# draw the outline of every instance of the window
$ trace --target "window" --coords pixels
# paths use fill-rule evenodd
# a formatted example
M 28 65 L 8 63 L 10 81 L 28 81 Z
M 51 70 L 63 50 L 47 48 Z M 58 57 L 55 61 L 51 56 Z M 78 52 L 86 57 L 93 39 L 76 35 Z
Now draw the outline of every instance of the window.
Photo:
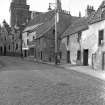
M 18 44 L 16 44 L 16 51 L 18 48 Z
M 81 51 L 79 49 L 77 52 L 77 60 L 81 60 Z
M 100 30 L 98 35 L 99 37 L 98 36 L 98 41 L 99 47 L 101 45 L 103 40 L 104 30 Z
M 80 41 L 82 32 L 80 30 L 78 33 L 77 42 L 79 42 Z
M 40 37 L 38 40 L 38 44 L 40 45 Z
M 29 44 L 29 39 L 27 39 L 27 44 Z
M 33 36 L 33 41 L 35 38 L 35 36 Z
M 9 51 L 10 49 L 10 44 L 8 47 Z
M 5 42 L 6 41 L 6 37 L 4 37 Z
M 53 34 L 55 34 L 55 29 L 53 29 Z
M 1 37 L 1 42 L 3 40 Z
M 69 36 L 67 36 L 67 46 L 69 43 Z

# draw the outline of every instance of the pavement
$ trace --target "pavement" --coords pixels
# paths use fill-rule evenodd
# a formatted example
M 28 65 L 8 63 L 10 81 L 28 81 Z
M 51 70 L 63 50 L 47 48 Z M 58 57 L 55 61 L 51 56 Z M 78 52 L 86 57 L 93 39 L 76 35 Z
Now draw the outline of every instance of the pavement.
M 89 66 L 80 66 L 68 64 L 59 64 L 55 67 L 59 67 L 64 68 L 68 70 L 73 70 L 77 72 L 83 73 L 84 74 L 89 75 L 93 77 L 96 77 L 97 78 L 105 81 L 105 71 L 101 70 L 96 70 Z M 47 64 L 55 66 L 55 64 L 51 62 L 52 63 L 48 62 L 45 62 L 39 61 L 45 64 Z
M 91 67 L 87 66 L 80 66 L 68 64 L 61 64 L 55 65 L 54 62 L 50 62 L 36 61 L 37 60 L 33 59 L 33 56 L 32 58 L 24 58 L 24 60 L 28 60 L 29 61 L 38 63 L 47 64 L 51 66 L 53 66 L 59 68 L 63 68 L 67 70 L 73 70 L 77 72 L 83 73 L 84 74 L 89 75 L 93 77 L 96 77 L 97 78 L 105 81 L 105 71 L 99 70 L 95 70 Z M 5 65 L 1 62 L 3 61 L 0 61 L 0 67 L 1 69 L 3 65 L 4 66 Z
M 61 65 L 59 66 L 66 68 L 64 69 L 73 70 L 81 73 L 85 73 L 84 74 L 92 76 L 100 79 L 105 81 L 105 71 L 99 70 L 95 70 L 91 68 L 93 67 L 85 66 L 72 66 L 68 64 L 64 64 L 66 65 Z

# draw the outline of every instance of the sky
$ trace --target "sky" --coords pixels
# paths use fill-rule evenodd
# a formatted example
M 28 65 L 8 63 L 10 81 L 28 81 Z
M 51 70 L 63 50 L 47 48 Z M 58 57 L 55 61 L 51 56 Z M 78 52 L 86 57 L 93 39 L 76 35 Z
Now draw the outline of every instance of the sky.
M 97 9 L 100 5 L 103 0 L 61 0 L 62 4 L 62 9 L 69 11 L 70 11 L 71 15 L 76 16 L 80 15 L 79 14 L 79 10 L 81 13 L 83 17 L 85 15 L 85 11 L 87 7 L 87 5 L 91 5 L 94 6 L 95 9 Z M 27 0 L 27 4 L 30 5 L 30 10 L 33 11 L 40 11 L 44 12 L 48 10 L 48 7 L 49 3 L 53 3 L 56 1 L 54 0 Z M 10 11 L 9 13 L 10 4 L 12 0 L 0 0 L 0 23 L 1 25 L 4 19 L 9 23 L 10 23 Z

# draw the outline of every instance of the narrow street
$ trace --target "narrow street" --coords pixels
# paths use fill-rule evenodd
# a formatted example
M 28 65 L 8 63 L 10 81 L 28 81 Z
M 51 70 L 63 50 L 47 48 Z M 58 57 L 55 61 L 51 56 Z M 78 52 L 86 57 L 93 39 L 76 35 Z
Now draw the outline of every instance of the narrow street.
M 14 57 L 4 57 L 0 56 L 0 62 L 1 66 L 0 71 L 0 105 L 105 105 L 105 82 L 96 78 L 80 73 L 76 72 L 77 71 L 68 70 L 58 67 L 52 66 L 54 65 L 41 64 L 23 59 Z

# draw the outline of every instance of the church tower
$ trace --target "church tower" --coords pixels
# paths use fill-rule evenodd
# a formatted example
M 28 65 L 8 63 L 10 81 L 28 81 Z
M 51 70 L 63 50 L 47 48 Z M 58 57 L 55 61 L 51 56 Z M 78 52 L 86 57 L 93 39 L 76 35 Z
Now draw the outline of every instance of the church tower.
M 57 8 L 58 10 L 62 10 L 61 1 L 62 0 L 57 0 Z
M 27 22 L 29 19 L 30 18 L 29 5 L 27 5 L 26 0 L 12 0 L 10 7 L 11 16 L 10 19 L 10 23 L 13 28 L 15 25 L 19 26 L 25 23 L 27 23 Z

